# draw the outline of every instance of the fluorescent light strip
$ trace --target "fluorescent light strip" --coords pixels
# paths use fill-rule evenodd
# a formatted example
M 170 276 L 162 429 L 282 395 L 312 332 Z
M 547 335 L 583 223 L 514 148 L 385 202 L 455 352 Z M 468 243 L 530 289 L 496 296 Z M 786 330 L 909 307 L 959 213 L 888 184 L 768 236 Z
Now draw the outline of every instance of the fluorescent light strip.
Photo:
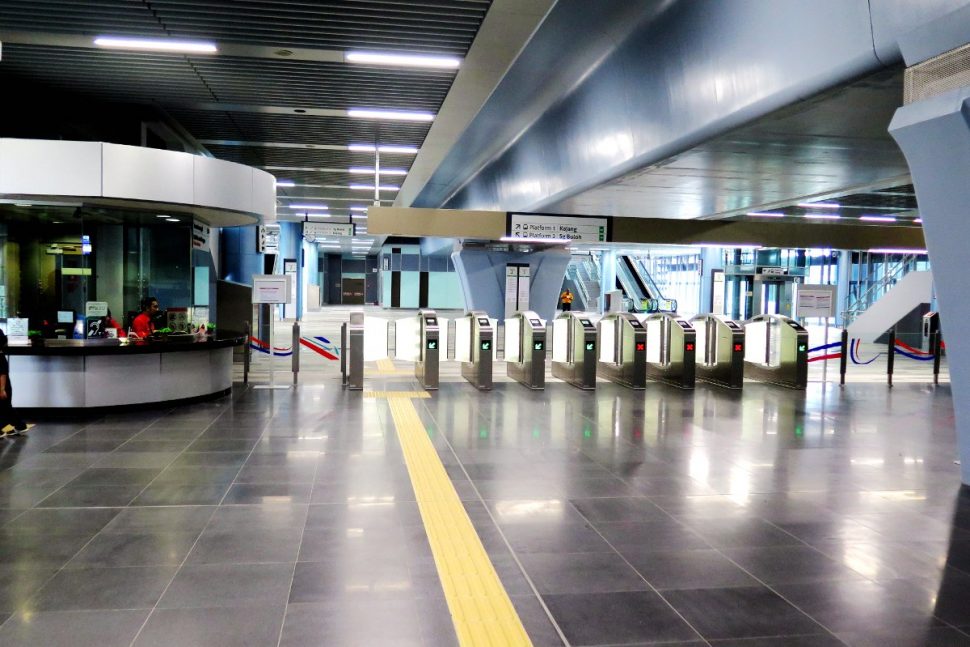
M 691 243 L 687 245 L 698 247 L 707 248 L 747 249 L 760 249 L 763 245 L 752 243 L 731 243 L 727 242 L 723 243 L 713 243 L 701 242 L 699 243 Z
M 819 203 L 797 203 L 796 206 L 806 208 L 836 209 L 840 209 L 841 205 L 837 203 L 831 203 L 821 202 Z
M 381 152 L 404 154 L 416 154 L 418 151 L 418 147 L 408 146 L 382 145 L 376 148 Z M 347 147 L 348 150 L 356 152 L 375 152 L 375 146 L 367 144 L 352 144 Z
M 744 215 L 756 217 L 763 217 L 780 218 L 785 216 L 785 213 L 775 212 L 749 212 Z
M 434 120 L 435 114 L 427 112 L 415 111 L 386 110 L 374 109 L 348 109 L 346 113 L 348 117 L 355 118 L 372 119 L 396 121 L 421 121 L 426 122 Z
M 561 244 L 567 244 L 571 242 L 571 239 L 545 238 L 533 238 L 511 237 L 502 237 L 498 240 L 502 242 L 525 243 L 538 243 Z
M 860 220 L 864 221 L 879 222 L 895 222 L 898 220 L 894 217 L 890 216 L 860 216 Z
M 344 58 L 346 62 L 364 64 L 427 68 L 451 69 L 458 68 L 461 63 L 461 59 L 455 57 L 388 53 L 356 51 L 352 52 L 346 52 Z
M 356 184 L 352 184 L 348 187 L 353 190 L 375 190 L 375 185 Z M 385 191 L 397 191 L 401 188 L 399 186 L 389 185 L 381 185 L 378 190 Z
M 353 206 L 349 207 L 349 211 L 365 212 L 367 211 L 367 207 L 361 206 Z
M 349 173 L 376 175 L 378 171 L 374 168 L 358 167 L 348 168 Z M 401 169 L 382 169 L 379 171 L 381 175 L 401 175 L 399 176 L 407 175 L 408 171 Z
M 295 187 L 296 185 L 294 181 L 288 180 L 277 180 L 276 185 L 278 187 Z
M 367 215 L 363 215 L 353 214 L 351 216 L 352 219 L 367 219 Z
M 284 205 L 291 209 L 310 210 L 326 210 L 330 208 L 326 205 L 297 204 Z
M 841 219 L 841 216 L 837 214 L 805 214 L 802 218 L 815 219 L 825 219 L 830 220 Z
M 927 250 L 923 249 L 907 248 L 874 248 L 867 250 L 869 253 L 912 254 L 927 254 Z
M 922 224 L 923 222 L 922 218 L 918 218 L 913 221 L 913 222 L 918 224 Z
M 95 46 L 108 48 L 186 53 L 212 54 L 218 51 L 216 45 L 210 42 L 188 41 L 181 41 L 169 39 L 153 39 L 101 36 L 94 39 Z

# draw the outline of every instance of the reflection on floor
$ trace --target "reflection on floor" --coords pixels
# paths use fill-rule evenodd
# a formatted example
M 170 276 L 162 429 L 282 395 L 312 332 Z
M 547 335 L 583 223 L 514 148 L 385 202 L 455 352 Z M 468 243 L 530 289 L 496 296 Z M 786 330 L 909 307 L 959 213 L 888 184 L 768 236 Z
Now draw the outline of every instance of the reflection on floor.
M 690 393 L 652 383 L 640 394 L 603 382 L 591 393 L 553 382 L 544 393 L 501 382 L 492 393 L 479 393 L 465 383 L 446 381 L 431 397 L 412 401 L 533 644 L 599 645 L 673 643 L 696 645 L 970 645 L 970 496 L 960 490 L 949 386 L 812 383 L 806 393 L 747 383 L 740 395 L 702 386 Z M 237 384 L 231 400 L 68 423 L 41 422 L 26 438 L 0 441 L 0 645 L 455 645 L 457 639 L 386 400 L 343 391 L 331 380 L 274 393 Z M 374 368 L 366 386 L 371 391 L 418 390 L 408 375 L 378 376 Z

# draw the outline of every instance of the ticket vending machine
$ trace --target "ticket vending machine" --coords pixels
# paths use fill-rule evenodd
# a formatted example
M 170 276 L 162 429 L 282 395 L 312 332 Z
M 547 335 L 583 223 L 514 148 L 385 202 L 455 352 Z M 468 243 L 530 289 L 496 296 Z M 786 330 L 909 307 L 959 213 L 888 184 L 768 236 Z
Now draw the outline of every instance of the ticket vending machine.
M 644 389 L 646 382 L 646 355 L 647 333 L 640 321 L 633 314 L 614 312 L 605 316 L 598 324 L 599 336 L 599 359 L 597 363 L 597 371 L 598 375 L 616 383 L 635 389 Z
M 467 326 L 469 346 L 466 361 L 461 361 L 461 375 L 480 390 L 491 390 L 493 385 L 494 329 L 486 312 L 482 311 L 472 311 L 467 314 L 464 320 L 456 321 L 456 345 L 463 336 L 457 332 L 457 325 Z
M 553 327 L 553 342 L 552 375 L 565 381 L 572 385 L 585 390 L 595 389 L 596 379 L 596 328 L 591 314 L 580 312 L 563 312 L 555 319 Z
M 543 390 L 545 383 L 546 336 L 546 327 L 537 314 L 531 311 L 515 312 L 513 317 L 505 321 L 505 357 L 508 376 L 529 388 L 535 390 Z
M 415 375 L 423 388 L 431 390 L 439 389 L 439 366 L 440 334 L 438 318 L 434 310 L 427 310 L 421 309 L 418 314 L 419 324 L 419 342 L 418 355 L 415 365 Z
M 675 313 L 660 312 L 647 315 L 641 320 L 647 332 L 647 377 L 682 389 L 693 389 L 695 385 L 696 332 L 689 322 Z
M 797 322 L 783 315 L 765 314 L 756 316 L 744 322 L 745 338 L 745 376 L 757 380 L 793 389 L 805 389 L 807 385 L 808 369 L 808 332 Z
M 732 389 L 742 389 L 744 374 L 744 329 L 739 323 L 711 314 L 700 314 L 690 320 L 696 331 L 696 379 L 705 382 Z

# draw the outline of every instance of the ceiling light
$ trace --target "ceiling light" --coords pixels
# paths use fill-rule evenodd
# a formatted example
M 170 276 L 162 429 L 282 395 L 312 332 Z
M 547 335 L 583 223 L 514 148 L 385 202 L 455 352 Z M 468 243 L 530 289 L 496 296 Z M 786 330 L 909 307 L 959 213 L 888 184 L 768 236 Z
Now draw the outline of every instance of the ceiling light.
M 218 51 L 216 45 L 210 42 L 188 41 L 183 41 L 168 39 L 154 39 L 101 36 L 94 39 L 94 44 L 101 47 L 123 49 L 172 52 L 176 53 L 214 53 Z
M 374 168 L 360 167 L 355 167 L 347 169 L 350 173 L 367 174 L 374 175 L 378 173 L 378 170 Z M 380 168 L 379 173 L 383 175 L 406 175 L 408 171 L 401 169 L 386 169 Z
M 293 187 L 295 186 L 295 182 L 291 180 L 277 180 L 276 185 L 278 187 Z
M 375 190 L 375 185 L 356 184 L 351 184 L 348 188 L 355 190 Z M 378 190 L 387 191 L 396 191 L 400 189 L 400 187 L 392 185 L 381 185 Z
M 165 214 L 160 214 L 155 217 L 159 218 L 163 218 L 166 219 L 170 217 L 169 215 Z
M 758 217 L 769 217 L 778 218 L 786 216 L 784 213 L 776 212 L 749 212 L 744 215 Z
M 832 220 L 839 219 L 842 217 L 837 214 L 806 214 L 802 217 L 812 219 L 825 219 Z
M 367 211 L 367 207 L 363 206 L 352 206 L 348 208 L 351 210 L 349 211 L 365 212 Z
M 797 203 L 796 206 L 806 208 L 838 209 L 841 208 L 841 205 L 837 203 L 831 203 L 821 202 L 819 203 Z
M 381 145 L 376 148 L 381 152 L 403 154 L 417 154 L 418 148 L 413 146 Z M 371 144 L 352 144 L 346 147 L 348 150 L 356 152 L 375 152 L 375 146 Z
M 691 243 L 687 245 L 698 247 L 707 248 L 745 249 L 760 249 L 762 245 L 754 243 L 730 243 L 732 242 L 716 243 L 701 242 L 697 243 Z
M 169 222 L 180 222 L 180 219 L 176 218 L 167 218 L 165 219 Z
M 922 218 L 918 218 L 913 221 L 913 222 L 918 224 L 922 224 L 923 222 Z
M 927 254 L 927 250 L 923 249 L 907 248 L 873 248 L 866 250 L 870 253 L 907 254 Z
M 292 209 L 313 210 L 325 210 L 329 209 L 328 205 L 297 204 L 291 204 L 287 207 Z
M 372 52 L 346 52 L 344 57 L 347 62 L 366 64 L 410 67 L 455 69 L 460 66 L 461 59 L 455 57 L 407 54 L 403 54 Z
M 33 206 L 32 204 L 28 203 L 14 203 L 14 206 L 19 207 L 23 207 L 28 208 Z
M 436 117 L 433 113 L 418 111 L 383 110 L 377 109 L 348 109 L 346 113 L 348 117 L 356 118 L 375 119 L 409 121 L 431 121 Z
M 860 216 L 860 220 L 866 221 L 879 222 L 896 222 L 897 218 L 890 216 L 870 216 Z
M 504 242 L 523 243 L 537 243 L 560 244 L 567 244 L 573 241 L 569 239 L 549 238 L 534 238 L 514 237 L 510 237 L 501 237 L 500 241 Z
M 356 219 L 367 219 L 367 215 L 363 215 L 353 214 L 352 213 L 351 218 Z

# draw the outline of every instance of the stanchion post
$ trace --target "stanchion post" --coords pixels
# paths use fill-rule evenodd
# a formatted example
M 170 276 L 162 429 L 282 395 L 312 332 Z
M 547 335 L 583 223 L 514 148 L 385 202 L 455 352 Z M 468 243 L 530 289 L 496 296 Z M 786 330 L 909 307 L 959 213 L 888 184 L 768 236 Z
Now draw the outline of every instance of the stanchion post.
M 844 387 L 849 353 L 848 338 L 848 333 L 846 329 L 842 329 L 841 334 L 841 346 L 840 369 L 840 385 Z
M 251 355 L 251 329 L 249 321 L 244 321 L 244 333 L 245 339 L 243 357 L 243 368 L 244 372 L 243 377 L 243 383 L 248 385 L 248 379 L 250 367 Z
M 348 383 L 347 358 L 348 348 L 348 332 L 347 330 L 348 324 L 345 322 L 341 324 L 340 361 L 340 366 L 342 378 L 342 385 L 346 387 Z
M 896 337 L 896 330 L 894 325 L 889 332 L 888 354 L 887 371 L 888 386 L 893 387 L 893 375 L 895 355 Z
M 938 385 L 938 381 L 940 369 L 942 349 L 941 336 L 939 331 L 933 331 L 930 335 L 930 342 L 933 353 L 933 381 L 934 385 Z
M 293 375 L 293 384 L 296 385 L 298 381 L 298 375 L 300 368 L 300 337 L 301 337 L 299 320 L 295 320 L 293 325 L 292 334 L 292 350 L 291 363 Z

